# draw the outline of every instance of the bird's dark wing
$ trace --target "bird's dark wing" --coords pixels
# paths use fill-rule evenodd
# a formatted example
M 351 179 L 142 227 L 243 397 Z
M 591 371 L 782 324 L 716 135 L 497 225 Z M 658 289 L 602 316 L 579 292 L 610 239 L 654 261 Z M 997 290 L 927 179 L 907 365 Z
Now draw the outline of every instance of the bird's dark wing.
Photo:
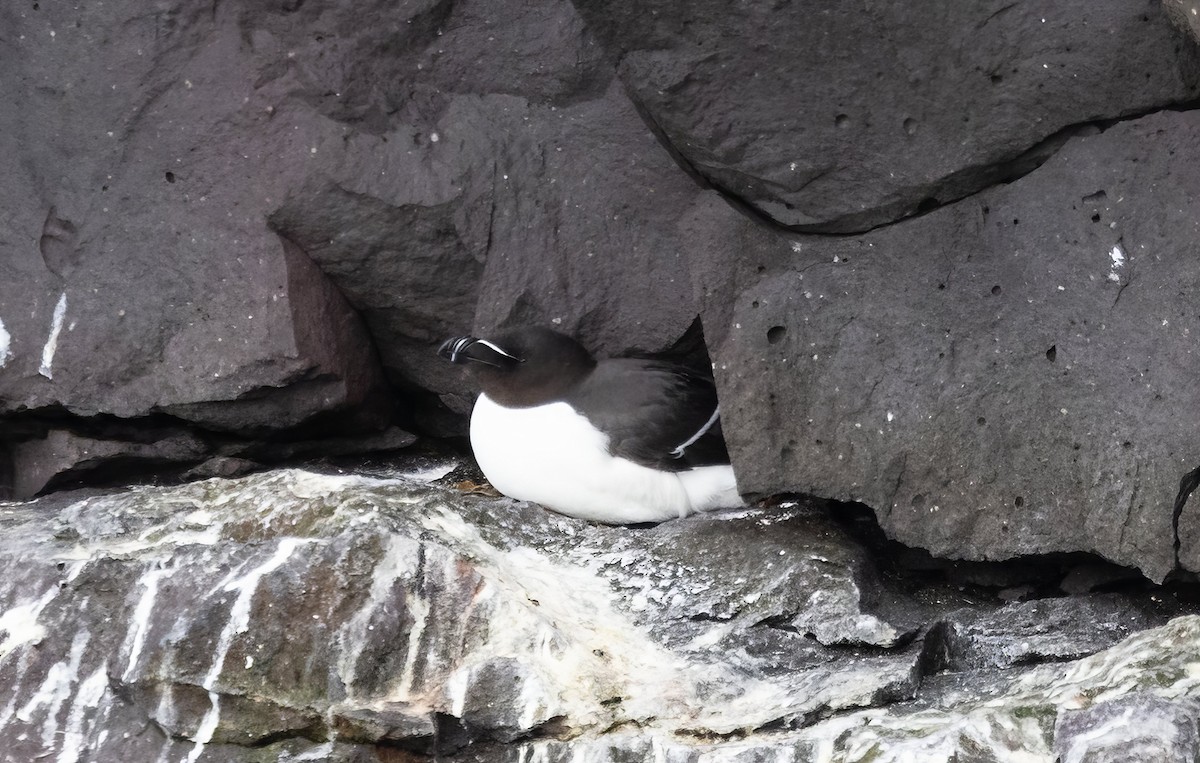
M 601 362 L 566 400 L 610 438 L 609 449 L 611 453 L 652 468 L 680 471 L 699 466 L 730 463 L 721 431 L 715 386 L 711 379 L 684 367 L 661 361 L 644 359 L 609 359 Z

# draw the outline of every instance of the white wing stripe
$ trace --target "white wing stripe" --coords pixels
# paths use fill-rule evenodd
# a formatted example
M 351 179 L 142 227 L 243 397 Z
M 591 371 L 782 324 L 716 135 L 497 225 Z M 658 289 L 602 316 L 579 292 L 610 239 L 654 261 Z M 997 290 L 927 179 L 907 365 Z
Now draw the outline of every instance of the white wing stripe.
M 696 442 L 715 424 L 719 417 L 719 406 L 717 406 L 708 420 L 695 434 L 673 450 L 670 454 L 676 458 L 682 458 L 686 449 Z

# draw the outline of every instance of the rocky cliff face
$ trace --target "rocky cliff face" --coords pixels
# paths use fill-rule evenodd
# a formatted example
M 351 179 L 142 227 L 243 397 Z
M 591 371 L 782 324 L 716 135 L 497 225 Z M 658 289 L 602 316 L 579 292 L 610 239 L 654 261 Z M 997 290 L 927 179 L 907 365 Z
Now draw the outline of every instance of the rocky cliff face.
M 193 2 L 117 0 L 100 5 L 23 2 L 0 7 L 0 253 L 0 497 L 4 503 L 0 631 L 0 755 L 26 760 L 402 760 L 455 753 L 467 761 L 995 759 L 1123 760 L 1196 755 L 1193 667 L 1199 637 L 1186 590 L 1200 569 L 1198 366 L 1200 71 L 1192 0 L 887 5 L 559 0 Z M 745 513 L 642 528 L 591 528 L 524 506 L 409 481 L 283 471 L 241 481 L 184 482 L 312 459 L 400 452 L 421 438 L 461 436 L 473 390 L 432 352 L 444 336 L 535 321 L 570 331 L 601 354 L 668 351 L 714 366 L 733 465 L 751 497 L 778 496 Z M 147 479 L 177 485 L 83 495 Z M 1155 732 L 1112 738 L 1116 718 Z
M 1022 750 L 1022 760 L 1053 760 L 1056 751 L 1161 749 L 1196 754 L 1194 662 L 1200 658 L 1200 620 L 1184 616 L 1155 629 L 1181 608 L 1167 593 L 1098 594 L 1006 604 L 947 584 L 911 589 L 873 563 L 863 547 L 818 504 L 797 502 L 633 530 L 595 526 L 507 500 L 472 495 L 430 482 L 453 465 L 427 464 L 404 475 L 371 477 L 284 471 L 248 478 L 94 495 L 66 494 L 28 504 L 2 504 L 0 607 L 0 744 L 4 760 L 402 760 L 429 755 L 475 760 L 951 760 L 972 750 Z M 1106 719 L 1120 714 L 1179 731 L 1176 736 L 1109 734 Z
M 1196 408 L 1195 175 L 1199 67 L 1186 2 L 1088 2 L 1048 9 L 992 3 L 954 9 L 689 3 L 493 2 L 221 4 L 203 8 L 179 0 L 154 7 L 119 2 L 92 9 L 30 3 L 4 9 L 3 81 L 15 107 L 0 114 L 0 418 L 0 481 L 13 498 L 148 472 L 230 474 L 298 452 L 274 443 L 339 441 L 338 452 L 395 448 L 408 437 L 383 425 L 434 435 L 460 434 L 472 391 L 430 351 L 443 335 L 525 322 L 555 324 L 605 353 L 690 349 L 715 361 L 735 467 L 753 494 L 794 491 L 866 503 L 892 538 L 949 557 L 981 560 L 1087 550 L 1161 580 L 1177 569 L 1198 571 L 1196 519 L 1179 484 L 1200 462 L 1188 411 Z

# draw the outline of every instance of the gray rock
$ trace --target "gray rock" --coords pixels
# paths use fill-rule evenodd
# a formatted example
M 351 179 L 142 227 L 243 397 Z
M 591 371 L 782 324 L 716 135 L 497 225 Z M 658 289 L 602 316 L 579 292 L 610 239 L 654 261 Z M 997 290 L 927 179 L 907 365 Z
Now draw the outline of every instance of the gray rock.
M 1156 624 L 1154 615 L 1127 598 L 1114 595 L 1095 595 L 1036 600 L 1005 605 L 992 611 L 977 610 L 961 610 L 951 613 L 938 623 L 926 638 L 926 648 L 935 651 L 934 659 L 942 667 L 953 671 L 1000 669 L 1018 665 L 1077 659 L 1110 647 L 1131 635 Z
M 1155 761 L 1161 763 L 1190 763 L 1200 757 L 1200 734 L 1197 729 L 1197 718 L 1200 714 L 1200 705 L 1194 699 L 1174 700 L 1152 694 L 1132 694 L 1086 707 L 1062 712 L 1056 722 L 1054 747 L 1061 763 L 1125 763 L 1129 761 Z
M 935 677 L 919 688 L 930 660 L 873 607 L 890 596 L 889 610 L 915 604 L 883 586 L 863 551 L 815 505 L 798 504 L 697 517 L 643 529 L 594 526 L 513 501 L 466 494 L 432 485 L 454 465 L 423 463 L 387 476 L 326 475 L 295 470 L 106 494 L 60 493 L 29 503 L 0 504 L 0 746 L 12 761 L 49 756 L 64 760 L 375 761 L 453 753 L 467 761 L 753 761 L 952 760 L 977 750 L 1021 750 L 1032 760 L 1052 760 L 1056 718 L 1072 710 L 1140 695 L 1196 702 L 1193 665 L 1200 660 L 1200 617 L 1183 617 L 1070 663 L 957 673 L 954 684 Z M 1098 646 L 1081 625 L 1085 612 L 1118 612 L 1099 598 L 1079 603 L 1072 618 L 1058 617 L 1066 639 Z M 1013 638 L 1034 618 L 994 617 L 991 622 Z M 1058 741 L 1088 736 L 1061 722 Z M 1147 726 L 1165 716 L 1143 701 Z M 1040 655 L 1063 660 L 1066 651 L 1038 647 Z
M 800 724 L 822 713 L 908 698 L 916 691 L 920 650 L 915 644 L 894 644 L 889 625 L 864 610 L 862 591 L 873 575 L 860 549 L 811 507 L 798 505 L 680 521 L 642 531 L 589 525 L 513 501 L 462 495 L 402 477 L 387 479 L 283 471 L 232 481 L 220 480 L 73 499 L 65 494 L 32 504 L 6 504 L 0 516 L 0 629 L 0 709 L 0 746 L 14 756 L 87 754 L 110 760 L 144 749 L 145 734 L 114 734 L 113 719 L 137 716 L 165 735 L 155 756 L 186 757 L 208 748 L 256 746 L 301 737 L 319 740 L 338 729 L 352 740 L 434 750 L 472 742 L 503 744 L 532 734 L 568 737 L 628 725 L 702 736 Z M 811 640 L 799 631 L 821 621 L 830 623 Z M 433 479 L 438 473 L 421 468 L 415 479 Z
M 797 491 L 866 503 L 892 539 L 950 558 L 995 559 L 1058 551 L 1087 550 L 1161 580 L 1176 565 L 1172 510 L 1181 477 L 1200 463 L 1200 448 L 1190 421 L 1177 412 L 1200 408 L 1200 387 L 1191 383 L 1199 318 L 1188 297 L 1198 275 L 1187 243 L 1200 209 L 1186 199 L 1200 198 L 1197 176 L 1172 169 L 1200 159 L 1200 119 L 1188 112 L 1159 114 L 1118 124 L 1099 135 L 1071 140 L 1041 168 L 1022 179 L 920 217 L 855 237 L 781 239 L 731 270 L 716 263 L 695 269 L 707 293 L 704 316 L 722 398 L 723 425 L 743 490 L 758 494 Z M 1188 504 L 1180 521 L 1180 560 L 1187 569 L 1200 569 L 1195 510 Z M 1141 191 L 1151 186 L 1175 201 L 1167 205 Z M 754 228 L 744 234 L 756 250 L 764 235 Z
M 1195 0 L 1163 0 L 1163 6 L 1169 18 L 1178 28 L 1189 33 L 1194 40 L 1200 40 L 1200 3 Z
M 384 2 L 344 9 L 317 5 L 290 15 L 261 11 L 253 22 L 271 33 L 274 52 L 297 60 L 304 75 L 271 82 L 280 98 L 301 99 L 332 126 L 328 150 L 268 215 L 272 228 L 299 245 L 323 268 L 367 321 L 389 377 L 402 387 L 429 390 L 437 396 L 414 410 L 420 426 L 438 435 L 464 434 L 463 422 L 432 409 L 434 399 L 460 415 L 470 409 L 472 389 L 432 351 L 446 336 L 522 322 L 553 324 L 608 352 L 664 349 L 681 337 L 696 317 L 688 268 L 690 238 L 675 229 L 698 190 L 649 131 L 573 7 L 564 0 L 440 4 L 415 11 L 399 41 L 360 30 L 357 44 L 333 47 L 320 34 L 370 27 L 392 28 L 395 10 Z M 388 82 L 380 86 L 365 80 L 364 65 Z
M 698 191 L 653 138 L 622 91 L 616 84 L 588 99 L 565 105 L 551 105 L 513 96 L 449 95 L 442 111 L 428 115 L 430 126 L 406 125 L 383 137 L 362 136 L 346 145 L 346 167 L 332 177 L 319 176 L 291 193 L 271 217 L 273 228 L 302 245 L 362 313 L 380 347 L 383 362 L 393 379 L 439 391 L 442 401 L 462 414 L 469 409 L 471 391 L 458 370 L 438 359 L 432 350 L 446 337 L 474 329 L 486 333 L 502 325 L 527 322 L 550 324 L 581 337 L 599 351 L 662 350 L 682 337 L 696 316 L 689 266 L 689 236 L 675 230 Z M 389 165 L 386 177 L 361 171 L 362 166 Z M 423 145 L 417 135 L 431 132 L 439 137 L 437 144 Z M 421 147 L 397 154 L 395 144 Z
M 941 556 L 983 560 L 1082 550 L 1161 579 L 1177 566 L 1200 571 L 1196 502 L 1179 495 L 1180 478 L 1200 463 L 1186 411 L 1195 409 L 1194 221 L 1196 124 L 1191 112 L 1133 116 L 1190 102 L 1200 94 L 1194 48 L 1158 9 L 1111 1 L 1032 6 L 743 8 L 721 3 L 416 2 L 223 4 L 201 9 L 168 0 L 147 15 L 143 4 L 122 0 L 101 8 L 50 4 L 0 10 L 6 65 L 0 75 L 13 107 L 0 113 L 0 491 L 28 493 L 77 467 L 74 455 L 18 469 L 48 426 L 115 443 L 159 441 L 182 420 L 209 441 L 255 440 L 195 455 L 263 459 L 392 447 L 406 435 L 384 432 L 392 397 L 422 431 L 461 435 L 471 390 L 431 350 L 445 334 L 527 321 L 555 324 L 605 354 L 676 347 L 701 315 L 721 386 L 727 432 L 743 486 L 755 493 L 795 491 L 867 502 L 890 537 Z M 764 674 L 823 662 L 831 649 L 903 651 L 916 626 L 862 595 L 871 571 L 853 554 L 837 562 L 836 616 L 806 617 L 799 595 L 784 596 L 743 639 Z M 725 589 L 688 628 L 752 614 Z M 859 230 L 918 212 L 930 213 L 855 236 L 779 236 L 778 223 L 814 231 Z M 120 436 L 80 424 L 116 416 L 145 436 Z M 897 674 L 866 691 L 904 695 L 912 681 Z M 129 448 L 117 444 L 89 475 L 117 467 Z M 522 724 L 486 716 L 496 734 L 524 733 Z M 1040 589 L 1021 582 L 1008 594 L 1020 599 Z
M 386 411 L 379 369 L 359 320 L 310 260 L 264 225 L 266 214 L 281 198 L 298 163 L 308 160 L 319 140 L 284 114 L 271 118 L 279 106 L 266 91 L 251 86 L 259 77 L 259 63 L 244 40 L 237 9 L 231 7 L 216 15 L 170 1 L 148 16 L 138 3 L 117 3 L 102 9 L 53 5 L 0 11 L 11 63 L 0 76 L 15 106 L 0 116 L 0 323 L 0 414 L 63 409 L 84 416 L 103 413 L 130 418 L 163 411 L 206 427 L 258 432 L 288 428 L 332 412 L 344 429 L 367 428 Z
M 13 498 L 24 499 L 32 497 L 47 489 L 53 489 L 54 483 L 69 484 L 99 470 L 120 474 L 124 471 L 148 470 L 166 465 L 185 465 L 203 458 L 208 451 L 206 443 L 187 431 L 161 432 L 159 437 L 143 442 L 95 438 L 56 428 L 41 438 L 17 443 L 13 447 L 12 461 L 14 478 L 11 489 Z
M 262 468 L 260 463 L 246 459 L 227 456 L 218 456 L 209 459 L 193 468 L 188 470 L 182 475 L 185 480 L 194 480 L 215 477 L 231 478 L 245 475 Z
M 1111 1 L 1035 7 L 998 2 L 948 5 L 879 4 L 867 7 L 834 3 L 739 6 L 721 2 L 612 2 L 576 0 L 576 5 L 618 64 L 621 78 L 662 137 L 695 173 L 780 224 L 841 232 L 865 229 L 951 201 L 1026 171 L 1052 149 L 1056 132 L 1084 123 L 1152 110 L 1200 96 L 1194 54 L 1168 22 L 1161 6 Z
M 1200 619 L 1190 615 L 1137 635 L 1104 652 L 1070 663 L 1039 667 L 991 691 L 956 697 L 949 706 L 916 710 L 900 705 L 844 713 L 799 730 L 732 740 L 686 740 L 652 732 L 618 731 L 597 739 L 537 740 L 467 758 L 482 763 L 545 760 L 552 763 L 663 760 L 673 763 L 742 763 L 766 761 L 851 763 L 866 760 L 884 763 L 951 763 L 955 761 L 1105 761 L 1194 760 L 1197 691 L 1190 666 L 1200 655 Z M 1113 725 L 1118 718 L 1133 725 Z

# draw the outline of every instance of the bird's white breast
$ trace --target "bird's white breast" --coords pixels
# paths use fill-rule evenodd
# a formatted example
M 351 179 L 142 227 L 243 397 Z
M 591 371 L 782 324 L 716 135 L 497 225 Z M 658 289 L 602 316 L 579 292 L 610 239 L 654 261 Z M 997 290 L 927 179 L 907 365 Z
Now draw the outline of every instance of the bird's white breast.
M 677 473 L 654 470 L 608 453 L 608 438 L 567 404 L 559 402 L 526 408 L 505 408 L 481 394 L 472 413 L 470 432 L 472 447 L 480 467 L 493 486 L 510 497 L 539 503 L 564 514 L 605 523 L 655 522 L 715 508 L 741 505 L 731 466 L 708 466 Z

